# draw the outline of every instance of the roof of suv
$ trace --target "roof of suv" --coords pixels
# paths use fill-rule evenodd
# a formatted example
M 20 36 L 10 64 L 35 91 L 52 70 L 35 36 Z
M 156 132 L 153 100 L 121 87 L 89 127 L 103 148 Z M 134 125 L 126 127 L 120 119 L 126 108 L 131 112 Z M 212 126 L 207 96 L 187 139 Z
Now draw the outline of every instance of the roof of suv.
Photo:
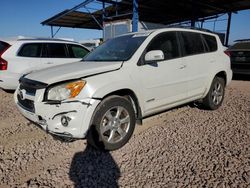
M 75 41 L 72 40 L 74 39 L 64 39 L 48 38 L 37 38 L 29 37 L 25 38 L 27 37 L 22 38 L 16 37 L 14 38 L 0 39 L 0 41 L 6 42 L 7 43 L 11 45 L 12 45 L 18 41 L 23 42 L 29 41 L 30 42 L 53 42 L 68 43 L 80 44 L 81 46 L 81 44 Z
M 75 42 L 72 40 L 61 39 L 51 38 L 21 38 L 23 39 L 18 39 L 18 41 L 34 40 L 38 40 L 42 41 L 46 40 L 47 41 L 62 41 L 71 42 Z
M 154 32 L 158 32 L 171 31 L 175 30 L 180 31 L 186 31 L 195 32 L 204 33 L 216 36 L 217 34 L 209 30 L 205 29 L 194 28 L 180 27 L 167 27 L 165 28 L 157 29 L 142 31 L 136 32 L 132 32 L 121 35 L 122 36 L 134 34 L 141 35 L 149 35 Z
M 70 40 L 61 39 L 47 38 L 22 38 L 24 39 L 19 39 L 16 41 L 23 41 L 38 42 L 58 42 L 71 43 L 80 44 L 80 43 Z

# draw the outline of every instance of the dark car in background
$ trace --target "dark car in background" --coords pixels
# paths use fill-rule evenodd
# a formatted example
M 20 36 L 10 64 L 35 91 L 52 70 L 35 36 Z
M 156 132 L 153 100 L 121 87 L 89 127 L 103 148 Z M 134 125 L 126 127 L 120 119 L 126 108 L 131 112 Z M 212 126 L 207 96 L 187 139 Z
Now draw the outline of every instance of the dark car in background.
M 239 40 L 235 41 L 235 44 L 229 47 L 228 52 L 230 53 L 231 59 L 231 67 L 234 74 L 245 75 L 250 75 L 250 39 L 245 39 L 243 40 Z

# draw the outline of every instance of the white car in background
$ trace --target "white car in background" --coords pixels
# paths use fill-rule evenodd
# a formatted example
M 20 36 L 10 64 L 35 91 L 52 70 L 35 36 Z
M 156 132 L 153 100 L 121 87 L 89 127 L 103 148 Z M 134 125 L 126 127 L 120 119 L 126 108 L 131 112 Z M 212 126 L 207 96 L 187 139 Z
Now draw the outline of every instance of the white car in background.
M 19 86 L 15 93 L 15 101 L 18 108 L 25 117 L 36 123 L 51 134 L 66 138 L 86 138 L 90 144 L 99 149 L 112 150 L 118 149 L 127 143 L 133 133 L 136 122 L 141 123 L 143 118 L 176 106 L 199 100 L 207 109 L 214 110 L 220 107 L 224 98 L 225 86 L 229 84 L 232 78 L 229 56 L 225 53 L 219 37 L 212 33 L 182 28 L 170 28 L 138 33 L 131 33 L 108 40 L 85 57 L 83 62 L 74 63 L 32 73 L 22 78 Z
M 21 76 L 28 73 L 53 66 L 79 61 L 87 54 L 89 53 L 89 50 L 82 45 L 75 42 L 57 39 L 50 39 L 28 38 L 20 39 L 14 41 L 6 41 L 0 40 L 0 88 L 7 90 L 15 90 L 18 85 L 18 81 Z

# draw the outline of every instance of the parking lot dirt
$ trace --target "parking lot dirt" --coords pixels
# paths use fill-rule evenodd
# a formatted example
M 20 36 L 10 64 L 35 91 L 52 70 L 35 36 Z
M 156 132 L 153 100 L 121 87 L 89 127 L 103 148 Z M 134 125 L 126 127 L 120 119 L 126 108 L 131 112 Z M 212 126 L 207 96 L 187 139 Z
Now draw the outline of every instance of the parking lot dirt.
M 176 108 L 144 120 L 144 125 L 138 126 L 129 143 L 119 150 L 111 152 L 103 152 L 97 151 L 86 145 L 86 140 L 81 140 L 69 143 L 64 143 L 54 139 L 36 126 L 21 116 L 17 110 L 13 101 L 13 95 L 0 90 L 0 188 L 13 187 L 117 187 L 217 187 L 250 187 L 250 81 L 239 81 L 233 81 L 226 90 L 224 104 L 217 111 L 209 111 L 200 109 L 191 105 Z

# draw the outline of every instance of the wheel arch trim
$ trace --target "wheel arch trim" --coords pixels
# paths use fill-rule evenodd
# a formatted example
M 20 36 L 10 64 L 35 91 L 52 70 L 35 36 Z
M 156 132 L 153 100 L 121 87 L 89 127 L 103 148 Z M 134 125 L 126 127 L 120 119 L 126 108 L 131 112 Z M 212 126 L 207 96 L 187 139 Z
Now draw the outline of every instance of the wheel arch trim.
M 141 120 L 142 118 L 142 110 L 141 106 L 142 102 L 140 101 L 138 97 L 138 93 L 133 89 L 132 89 L 129 87 L 125 87 L 119 86 L 121 87 L 115 87 L 112 85 L 111 87 L 116 89 L 108 89 L 108 87 L 105 87 L 105 90 L 100 89 L 96 92 L 95 93 L 92 97 L 92 98 L 102 100 L 112 95 L 125 96 L 129 96 L 129 100 L 132 100 L 132 104 L 134 108 L 135 107 L 136 116 L 137 120 Z M 140 124 L 141 121 L 137 122 Z

